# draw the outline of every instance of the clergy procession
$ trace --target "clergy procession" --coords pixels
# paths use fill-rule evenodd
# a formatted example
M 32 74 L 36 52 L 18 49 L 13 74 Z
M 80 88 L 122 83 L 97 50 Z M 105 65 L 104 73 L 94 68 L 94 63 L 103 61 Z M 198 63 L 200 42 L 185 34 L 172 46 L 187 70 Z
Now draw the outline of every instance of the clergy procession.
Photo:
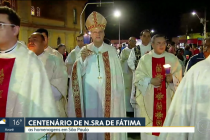
M 145 125 L 149 127 L 180 126 L 195 126 L 195 133 L 162 133 L 158 132 L 148 133 L 52 133 L 45 134 L 41 133 L 0 133 L 0 140 L 89 140 L 210 140 L 210 133 L 206 130 L 198 131 L 198 123 L 203 119 L 207 124 L 210 120 L 210 79 L 207 77 L 210 70 L 210 58 L 208 58 L 210 51 L 210 38 L 206 38 L 204 46 L 197 54 L 189 56 L 181 48 L 173 47 L 173 43 L 167 41 L 165 36 L 160 34 L 152 35 L 150 30 L 147 29 L 140 31 L 141 44 L 137 44 L 137 39 L 131 35 L 128 41 L 128 46 L 119 50 L 104 41 L 105 33 L 107 22 L 106 18 L 98 12 L 94 11 L 87 17 L 85 24 L 87 30 L 91 32 L 91 38 L 92 42 L 88 44 L 84 44 L 84 35 L 80 34 L 75 38 L 77 45 L 68 55 L 65 60 L 63 54 L 49 46 L 49 35 L 48 30 L 40 27 L 29 36 L 27 44 L 18 39 L 21 19 L 13 9 L 4 6 L 0 6 L 0 117 L 62 117 L 66 118 L 70 117 L 83 118 L 107 118 L 116 117 L 120 118 L 131 117 L 141 117 L 145 118 Z

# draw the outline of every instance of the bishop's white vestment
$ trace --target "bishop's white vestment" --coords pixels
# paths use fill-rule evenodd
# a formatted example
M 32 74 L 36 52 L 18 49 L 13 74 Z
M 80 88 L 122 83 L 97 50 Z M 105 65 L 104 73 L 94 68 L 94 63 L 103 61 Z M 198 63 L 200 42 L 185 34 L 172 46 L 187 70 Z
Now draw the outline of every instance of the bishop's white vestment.
M 0 55 L 0 113 L 0 117 L 59 117 L 58 112 L 56 108 L 55 102 L 45 68 L 41 62 L 35 54 L 27 49 L 28 48 L 19 42 L 12 48 L 8 51 L 1 52 Z M 0 133 L 0 139 L 11 140 L 35 140 L 39 139 L 45 135 L 44 133 L 33 133 L 29 134 L 21 133 Z
M 173 96 L 178 85 L 182 78 L 182 68 L 177 58 L 177 57 L 172 54 L 165 52 L 163 54 L 159 55 L 155 54 L 154 49 L 147 54 L 142 57 L 141 58 L 138 64 L 137 68 L 135 72 L 135 84 L 137 88 L 136 93 L 136 101 L 138 105 L 140 108 L 141 113 L 140 113 L 139 117 L 145 117 L 146 122 L 145 123 L 146 126 L 162 126 L 164 122 L 165 117 L 171 103 Z M 171 68 L 170 73 L 172 74 L 173 78 L 173 83 L 169 83 L 165 82 L 165 70 L 162 66 L 166 64 L 170 64 Z M 147 134 L 145 133 L 141 133 L 141 139 L 146 140 L 150 140 L 157 139 L 159 135 L 159 133 L 152 133 L 152 135 Z M 150 84 L 151 79 L 157 77 L 158 77 L 162 79 L 162 81 L 161 86 L 155 87 L 154 85 Z
M 188 127 L 193 126 L 195 127 L 195 132 L 193 133 L 161 133 L 158 140 L 209 140 L 210 138 L 209 128 L 210 120 L 210 78 L 208 77 L 210 72 L 210 57 L 209 57 L 204 60 L 198 63 L 191 68 L 186 74 L 179 85 L 177 89 L 170 107 L 165 120 L 164 125 L 165 126 L 190 126 Z
M 116 49 L 109 45 L 104 43 L 99 48 L 95 47 L 93 43 L 92 43 L 85 47 L 89 50 L 90 56 L 87 57 L 83 63 L 81 56 L 75 63 L 73 67 L 71 78 L 71 86 L 69 91 L 68 112 L 68 117 L 103 117 L 107 118 L 112 117 L 126 117 L 125 94 L 122 69 L 121 66 L 120 61 L 117 55 Z M 127 136 L 126 133 L 85 133 L 87 134 L 77 133 L 79 134 L 68 133 L 66 139 L 67 140 L 83 140 L 84 137 L 87 140 L 127 140 Z
M 131 49 L 127 47 L 124 49 L 123 49 L 120 55 L 120 59 L 122 67 L 124 80 L 125 86 L 125 92 L 126 108 L 126 112 L 134 112 L 130 102 L 131 94 L 132 87 L 133 73 L 131 69 L 129 68 L 128 63 L 127 61 L 131 51 Z

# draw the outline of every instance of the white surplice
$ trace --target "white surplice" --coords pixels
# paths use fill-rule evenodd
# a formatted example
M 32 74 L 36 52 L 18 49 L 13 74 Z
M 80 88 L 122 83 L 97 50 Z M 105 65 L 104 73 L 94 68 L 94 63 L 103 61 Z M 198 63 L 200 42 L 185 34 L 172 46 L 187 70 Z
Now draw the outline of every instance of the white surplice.
M 95 53 L 87 57 L 83 63 L 81 57 L 75 62 L 74 67 L 76 63 L 77 65 L 77 74 L 79 82 L 79 87 L 81 104 L 82 116 L 85 117 L 104 117 L 106 111 L 105 110 L 105 94 L 108 89 L 104 86 L 106 85 L 105 80 L 106 79 L 104 63 L 102 54 L 108 52 L 109 58 L 111 78 L 111 87 L 110 87 L 111 96 L 110 117 L 126 117 L 125 93 L 123 78 L 123 74 L 119 58 L 117 57 L 117 53 L 115 48 L 109 45 L 104 43 L 101 47 L 97 48 L 92 43 L 87 46 L 87 48 Z M 72 84 L 69 91 L 68 112 L 68 117 L 76 117 L 75 108 L 75 104 L 73 94 L 73 89 Z M 86 140 L 105 140 L 104 133 L 86 133 Z M 127 133 L 111 133 L 111 140 L 127 140 Z M 65 140 L 78 140 L 77 134 L 68 133 Z M 101 75 L 102 79 L 98 79 Z M 72 78 L 71 79 L 71 83 L 73 83 Z M 99 67 L 100 69 L 100 75 L 99 74 Z M 99 59 L 98 62 L 97 55 Z M 74 72 L 72 72 L 72 76 L 73 74 Z M 98 64 L 99 61 L 99 66 Z
M 0 58 L 15 58 L 15 61 L 11 75 L 10 80 L 8 93 L 6 111 L 6 117 L 59 117 L 58 111 L 57 111 L 54 98 L 45 68 L 41 62 L 35 54 L 27 49 L 28 48 L 19 42 L 18 42 L 16 47 L 8 53 L 0 53 Z M 39 139 L 45 135 L 44 133 L 33 133 L 29 134 L 21 133 L 5 133 L 5 140 L 35 140 Z
M 58 51 L 54 49 L 49 46 L 45 49 L 45 52 L 49 52 L 47 53 L 52 54 L 58 57 L 62 60 L 63 60 L 63 55 L 58 52 Z
M 151 126 L 153 125 L 153 121 L 154 101 L 154 88 L 158 88 L 153 86 L 155 85 L 150 84 L 150 81 L 152 77 L 152 57 L 156 58 L 160 58 L 165 57 L 165 63 L 171 65 L 171 73 L 173 77 L 173 82 L 168 85 L 166 84 L 167 89 L 166 90 L 166 96 L 167 94 L 166 101 L 166 113 L 168 110 L 171 102 L 176 89 L 182 78 L 182 68 L 177 58 L 177 57 L 172 54 L 165 52 L 163 54 L 159 55 L 155 54 L 154 49 L 147 54 L 142 57 L 141 58 L 135 72 L 135 84 L 137 88 L 136 93 L 136 101 L 138 105 L 140 108 L 140 113 L 139 117 L 145 117 L 145 121 L 146 126 Z M 143 140 L 146 140 L 157 139 L 158 137 L 144 133 L 140 133 Z
M 131 69 L 129 68 L 128 63 L 127 61 L 131 51 L 131 49 L 127 47 L 124 49 L 123 49 L 120 55 L 120 57 L 123 73 L 124 80 L 125 86 L 125 92 L 126 108 L 126 112 L 132 112 L 134 111 L 132 105 L 131 107 L 130 99 L 131 97 L 132 83 L 133 74 Z
M 193 133 L 161 133 L 158 140 L 209 140 L 210 138 L 209 128 L 210 120 L 210 78 L 208 77 L 210 72 L 210 57 L 208 57 L 208 58 L 198 63 L 191 68 L 186 74 L 178 87 L 168 112 L 165 121 L 164 126 L 194 126 L 195 128 L 195 132 Z
M 57 108 L 59 112 L 60 117 L 67 117 L 66 109 L 67 103 L 66 97 L 67 93 L 67 76 L 68 78 L 66 67 L 61 59 L 53 55 L 46 52 L 43 52 L 42 54 L 37 57 L 42 61 L 42 62 L 44 65 L 49 79 L 56 104 Z M 53 136 L 55 137 L 50 139 L 63 140 L 65 137 L 65 135 L 61 133 L 59 133 Z
M 134 108 L 134 116 L 137 117 L 140 112 L 140 108 L 136 105 L 135 90 L 135 84 L 134 86 L 135 76 L 135 65 L 136 55 L 133 47 L 130 53 L 129 57 L 127 61 L 129 67 L 133 72 L 133 83 L 131 92 L 131 96 L 130 101 L 132 105 Z M 151 48 L 151 43 L 150 43 L 146 46 L 141 43 L 140 45 L 139 43 L 141 53 L 141 57 L 142 56 L 151 50 L 152 46 Z
M 61 118 L 62 117 L 67 117 L 65 109 L 66 104 L 67 88 L 67 77 L 68 77 L 66 68 L 62 60 L 57 57 L 46 52 L 43 52 L 42 54 L 37 57 L 41 60 L 45 67 L 49 80 L 51 84 L 51 86 L 53 93 L 58 109 Z
M 81 49 L 79 46 L 76 46 L 75 49 L 72 50 L 68 55 L 65 61 L 66 67 L 67 65 L 67 70 L 69 78 L 70 78 L 72 69 L 72 67 L 77 58 L 78 55 Z

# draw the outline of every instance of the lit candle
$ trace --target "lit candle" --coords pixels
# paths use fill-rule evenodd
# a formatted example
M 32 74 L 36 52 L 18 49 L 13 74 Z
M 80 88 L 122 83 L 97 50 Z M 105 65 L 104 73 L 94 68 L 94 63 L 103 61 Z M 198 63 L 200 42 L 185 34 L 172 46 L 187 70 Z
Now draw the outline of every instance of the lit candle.
M 165 67 L 165 72 L 166 74 L 170 74 L 170 72 L 171 66 L 168 64 L 163 65 L 164 69 Z

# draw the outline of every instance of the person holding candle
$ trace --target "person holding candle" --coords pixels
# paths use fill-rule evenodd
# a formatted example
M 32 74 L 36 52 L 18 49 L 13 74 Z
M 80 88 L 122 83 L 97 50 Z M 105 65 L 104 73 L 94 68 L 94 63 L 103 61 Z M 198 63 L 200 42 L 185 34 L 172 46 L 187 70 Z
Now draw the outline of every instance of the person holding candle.
M 168 110 L 175 91 L 180 82 L 182 78 L 182 68 L 176 56 L 170 53 L 165 52 L 166 44 L 166 40 L 164 36 L 156 34 L 152 38 L 152 44 L 153 50 L 148 53 L 141 58 L 135 72 L 135 81 L 134 81 L 136 88 L 136 101 L 141 111 L 138 117 L 145 117 L 146 121 L 146 126 L 162 126 Z M 159 133 L 151 133 L 151 135 L 143 133 L 141 133 L 141 139 L 146 140 L 155 140 L 159 137 Z

